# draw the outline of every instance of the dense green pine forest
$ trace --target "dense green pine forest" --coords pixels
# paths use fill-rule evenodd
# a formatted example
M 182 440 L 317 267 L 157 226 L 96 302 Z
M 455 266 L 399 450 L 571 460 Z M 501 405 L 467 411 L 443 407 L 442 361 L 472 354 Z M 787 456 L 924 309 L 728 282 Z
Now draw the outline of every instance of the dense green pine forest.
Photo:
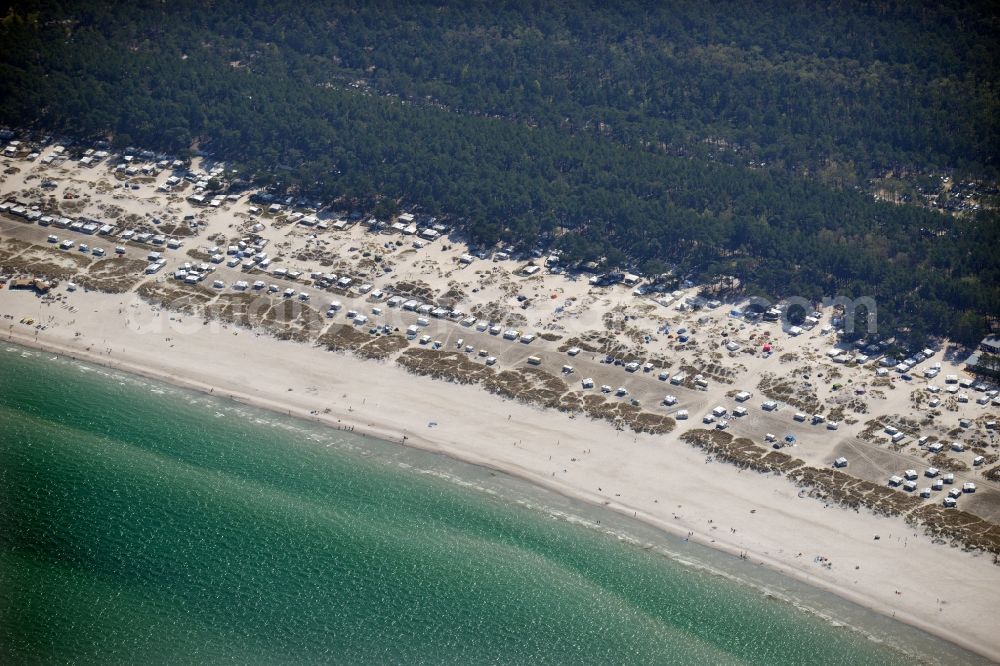
M 175 152 L 196 146 L 231 161 L 255 180 L 370 209 L 411 206 L 452 219 L 478 243 L 551 241 L 571 258 L 600 259 L 653 272 L 667 266 L 686 276 L 736 276 L 749 292 L 778 296 L 872 296 L 879 305 L 880 326 L 908 327 L 917 336 L 942 333 L 973 343 L 1000 309 L 1000 218 L 992 208 L 998 176 L 1000 6 L 991 2 L 493 2 L 324 2 L 250 1 L 86 2 L 9 2 L 0 21 L 0 123 Z M 919 204 L 878 202 L 871 193 L 886 173 L 905 183 L 911 196 L 940 187 L 942 175 L 979 184 L 986 205 L 949 215 Z

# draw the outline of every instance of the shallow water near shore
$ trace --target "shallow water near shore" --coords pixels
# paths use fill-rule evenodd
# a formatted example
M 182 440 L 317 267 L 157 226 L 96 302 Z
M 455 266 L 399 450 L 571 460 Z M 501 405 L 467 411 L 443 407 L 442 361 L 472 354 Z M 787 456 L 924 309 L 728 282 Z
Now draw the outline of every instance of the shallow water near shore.
M 576 502 L 506 475 L 437 455 L 349 433 L 58 356 L 6 344 L 0 347 L 0 661 L 105 663 L 308 662 L 377 663 L 590 663 L 780 664 L 807 663 L 986 663 L 967 651 L 836 597 L 722 553 L 683 541 L 606 510 Z

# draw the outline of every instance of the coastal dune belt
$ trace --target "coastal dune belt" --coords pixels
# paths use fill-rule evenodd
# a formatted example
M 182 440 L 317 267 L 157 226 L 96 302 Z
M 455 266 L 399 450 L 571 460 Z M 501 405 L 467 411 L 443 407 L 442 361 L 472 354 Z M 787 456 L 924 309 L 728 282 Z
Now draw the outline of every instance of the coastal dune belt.
M 166 168 L 146 183 L 115 179 L 103 166 L 85 168 L 71 160 L 58 167 L 37 165 L 3 176 L 0 201 L 21 200 L 47 216 L 93 219 L 97 232 L 30 221 L 0 211 L 0 333 L 10 341 L 58 352 L 328 425 L 439 452 L 514 475 L 767 567 L 772 567 L 989 655 L 1000 656 L 990 613 L 999 579 L 997 525 L 1000 515 L 995 386 L 967 372 L 961 354 L 945 340 L 932 349 L 906 350 L 847 342 L 843 325 L 845 306 L 817 300 L 802 327 L 784 319 L 749 316 L 739 296 L 724 300 L 725 284 L 656 283 L 633 276 L 602 284 L 602 275 L 561 269 L 559 257 L 478 253 L 458 236 L 428 240 L 392 227 L 399 214 L 383 230 L 346 212 L 287 208 L 272 213 L 245 195 L 223 196 L 215 207 L 189 201 L 190 190 L 159 192 L 173 172 Z M 54 200 L 38 190 L 42 177 L 56 184 Z M 218 168 L 199 157 L 186 170 Z

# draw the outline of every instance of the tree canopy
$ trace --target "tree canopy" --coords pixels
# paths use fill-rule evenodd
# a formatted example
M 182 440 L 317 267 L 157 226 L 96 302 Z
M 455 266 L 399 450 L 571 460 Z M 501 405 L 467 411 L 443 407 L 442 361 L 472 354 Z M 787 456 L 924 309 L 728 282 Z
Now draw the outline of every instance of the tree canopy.
M 996 12 L 983 3 L 835 2 L 740 3 L 456 2 L 437 1 L 348 3 L 234 2 L 35 2 L 5 6 L 0 26 L 0 122 L 176 152 L 197 145 L 238 164 L 260 182 L 381 206 L 412 205 L 453 218 L 479 243 L 556 243 L 571 257 L 642 266 L 670 265 L 696 277 L 735 276 L 752 291 L 773 296 L 871 295 L 879 305 L 879 323 L 924 333 L 947 333 L 971 342 L 1000 309 L 1000 226 L 994 211 L 951 216 L 913 206 L 876 202 L 862 184 L 885 170 L 969 174 L 995 179 L 998 130 Z

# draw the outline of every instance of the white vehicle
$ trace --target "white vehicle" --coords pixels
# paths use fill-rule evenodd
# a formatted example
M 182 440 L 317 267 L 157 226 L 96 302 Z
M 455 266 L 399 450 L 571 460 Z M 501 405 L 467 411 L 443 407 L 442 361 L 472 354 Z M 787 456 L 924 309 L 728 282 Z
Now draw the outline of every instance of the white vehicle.
M 292 298 L 295 294 L 295 290 L 291 288 L 286 288 L 283 292 L 282 294 L 284 298 Z
M 105 256 L 105 250 L 102 248 L 93 248 L 91 252 L 92 255 L 96 256 L 101 257 Z
M 79 246 L 78 250 L 85 253 L 89 251 L 89 245 L 81 243 Z
M 47 242 L 52 243 L 57 243 L 59 242 L 59 238 L 57 236 L 53 235 L 49 235 L 47 238 Z
M 667 406 L 672 406 L 678 403 L 677 397 L 673 395 L 667 395 L 663 400 L 663 404 Z
M 567 354 L 571 356 L 575 356 L 579 354 L 582 350 L 578 347 L 571 347 L 567 352 Z

